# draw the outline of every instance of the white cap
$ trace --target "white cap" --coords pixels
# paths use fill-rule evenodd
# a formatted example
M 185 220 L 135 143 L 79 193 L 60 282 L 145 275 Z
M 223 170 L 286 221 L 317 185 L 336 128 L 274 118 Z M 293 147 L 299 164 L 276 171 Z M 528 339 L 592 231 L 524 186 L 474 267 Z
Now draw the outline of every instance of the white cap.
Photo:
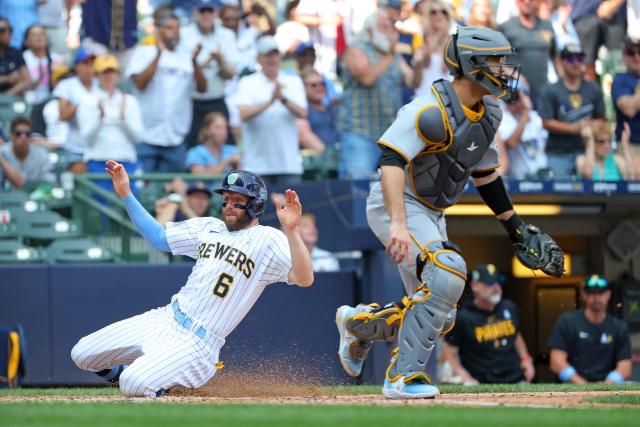
M 257 46 L 257 52 L 261 55 L 265 55 L 275 50 L 279 52 L 278 46 L 275 40 L 272 36 L 268 35 L 267 36 L 263 36 L 258 39 Z

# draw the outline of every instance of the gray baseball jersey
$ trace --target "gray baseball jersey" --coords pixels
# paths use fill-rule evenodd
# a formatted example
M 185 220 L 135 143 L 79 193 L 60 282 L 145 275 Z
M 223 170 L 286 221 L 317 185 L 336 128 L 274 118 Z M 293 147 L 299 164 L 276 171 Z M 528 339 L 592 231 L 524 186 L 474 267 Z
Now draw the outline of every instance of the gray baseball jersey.
M 415 99 L 400 110 L 396 119 L 379 140 L 378 144 L 388 146 L 403 156 L 407 163 L 406 170 L 407 174 L 406 192 L 432 209 L 443 210 L 456 203 L 462 193 L 471 173 L 475 171 L 496 169 L 499 165 L 498 152 L 493 138 L 501 119 L 501 111 L 496 101 L 488 96 L 484 97 L 477 112 L 464 107 L 460 102 L 450 82 L 442 80 L 435 82 L 430 93 Z

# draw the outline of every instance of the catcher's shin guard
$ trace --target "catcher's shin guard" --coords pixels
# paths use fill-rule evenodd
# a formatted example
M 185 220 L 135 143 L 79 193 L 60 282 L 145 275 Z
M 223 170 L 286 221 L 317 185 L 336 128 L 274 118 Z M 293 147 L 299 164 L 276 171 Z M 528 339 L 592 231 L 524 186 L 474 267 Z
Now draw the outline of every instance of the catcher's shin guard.
M 464 260 L 458 252 L 449 248 L 454 246 L 438 241 L 428 245 L 422 256 L 422 269 L 420 273 L 424 285 L 418 288 L 410 300 L 410 304 L 405 311 L 401 324 L 399 333 L 397 354 L 393 357 L 387 371 L 386 380 L 391 383 L 398 381 L 402 381 L 406 384 L 417 382 L 425 383 L 430 381 L 425 372 L 427 363 L 430 357 L 437 339 L 444 330 L 445 323 L 453 323 L 450 316 L 464 288 L 466 279 L 466 266 Z

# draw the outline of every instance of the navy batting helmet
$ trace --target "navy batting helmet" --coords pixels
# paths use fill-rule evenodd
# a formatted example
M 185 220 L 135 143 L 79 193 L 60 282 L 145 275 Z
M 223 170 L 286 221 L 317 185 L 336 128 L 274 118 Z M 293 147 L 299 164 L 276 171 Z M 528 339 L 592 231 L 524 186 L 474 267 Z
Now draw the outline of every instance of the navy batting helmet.
M 221 188 L 214 190 L 215 193 L 222 194 L 224 190 L 242 194 L 251 198 L 247 205 L 247 212 L 253 218 L 261 216 L 265 211 L 267 199 L 267 189 L 265 184 L 261 177 L 251 172 L 243 170 L 233 171 L 226 175 L 223 181 Z

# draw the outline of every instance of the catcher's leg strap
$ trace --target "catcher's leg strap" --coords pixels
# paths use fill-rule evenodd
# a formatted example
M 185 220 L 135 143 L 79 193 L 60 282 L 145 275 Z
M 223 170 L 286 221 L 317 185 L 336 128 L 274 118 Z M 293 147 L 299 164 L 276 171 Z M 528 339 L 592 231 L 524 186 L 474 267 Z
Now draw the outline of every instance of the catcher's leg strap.
M 405 308 L 405 304 L 393 302 L 381 308 L 376 304 L 372 304 L 349 319 L 346 324 L 348 331 L 359 339 L 367 341 L 383 341 L 393 343 L 397 342 L 397 337 L 403 309 Z
M 450 316 L 464 289 L 466 278 L 466 266 L 464 260 L 456 250 L 446 249 L 441 241 L 430 243 L 425 253 L 425 261 L 421 276 L 424 284 L 418 288 L 410 300 L 411 304 L 406 308 L 400 327 L 397 354 L 392 360 L 387 371 L 387 379 L 392 382 L 404 376 L 404 382 L 422 378 L 427 379 L 425 372 L 427 363 L 433 350 L 435 342 L 443 331 L 444 326 Z

